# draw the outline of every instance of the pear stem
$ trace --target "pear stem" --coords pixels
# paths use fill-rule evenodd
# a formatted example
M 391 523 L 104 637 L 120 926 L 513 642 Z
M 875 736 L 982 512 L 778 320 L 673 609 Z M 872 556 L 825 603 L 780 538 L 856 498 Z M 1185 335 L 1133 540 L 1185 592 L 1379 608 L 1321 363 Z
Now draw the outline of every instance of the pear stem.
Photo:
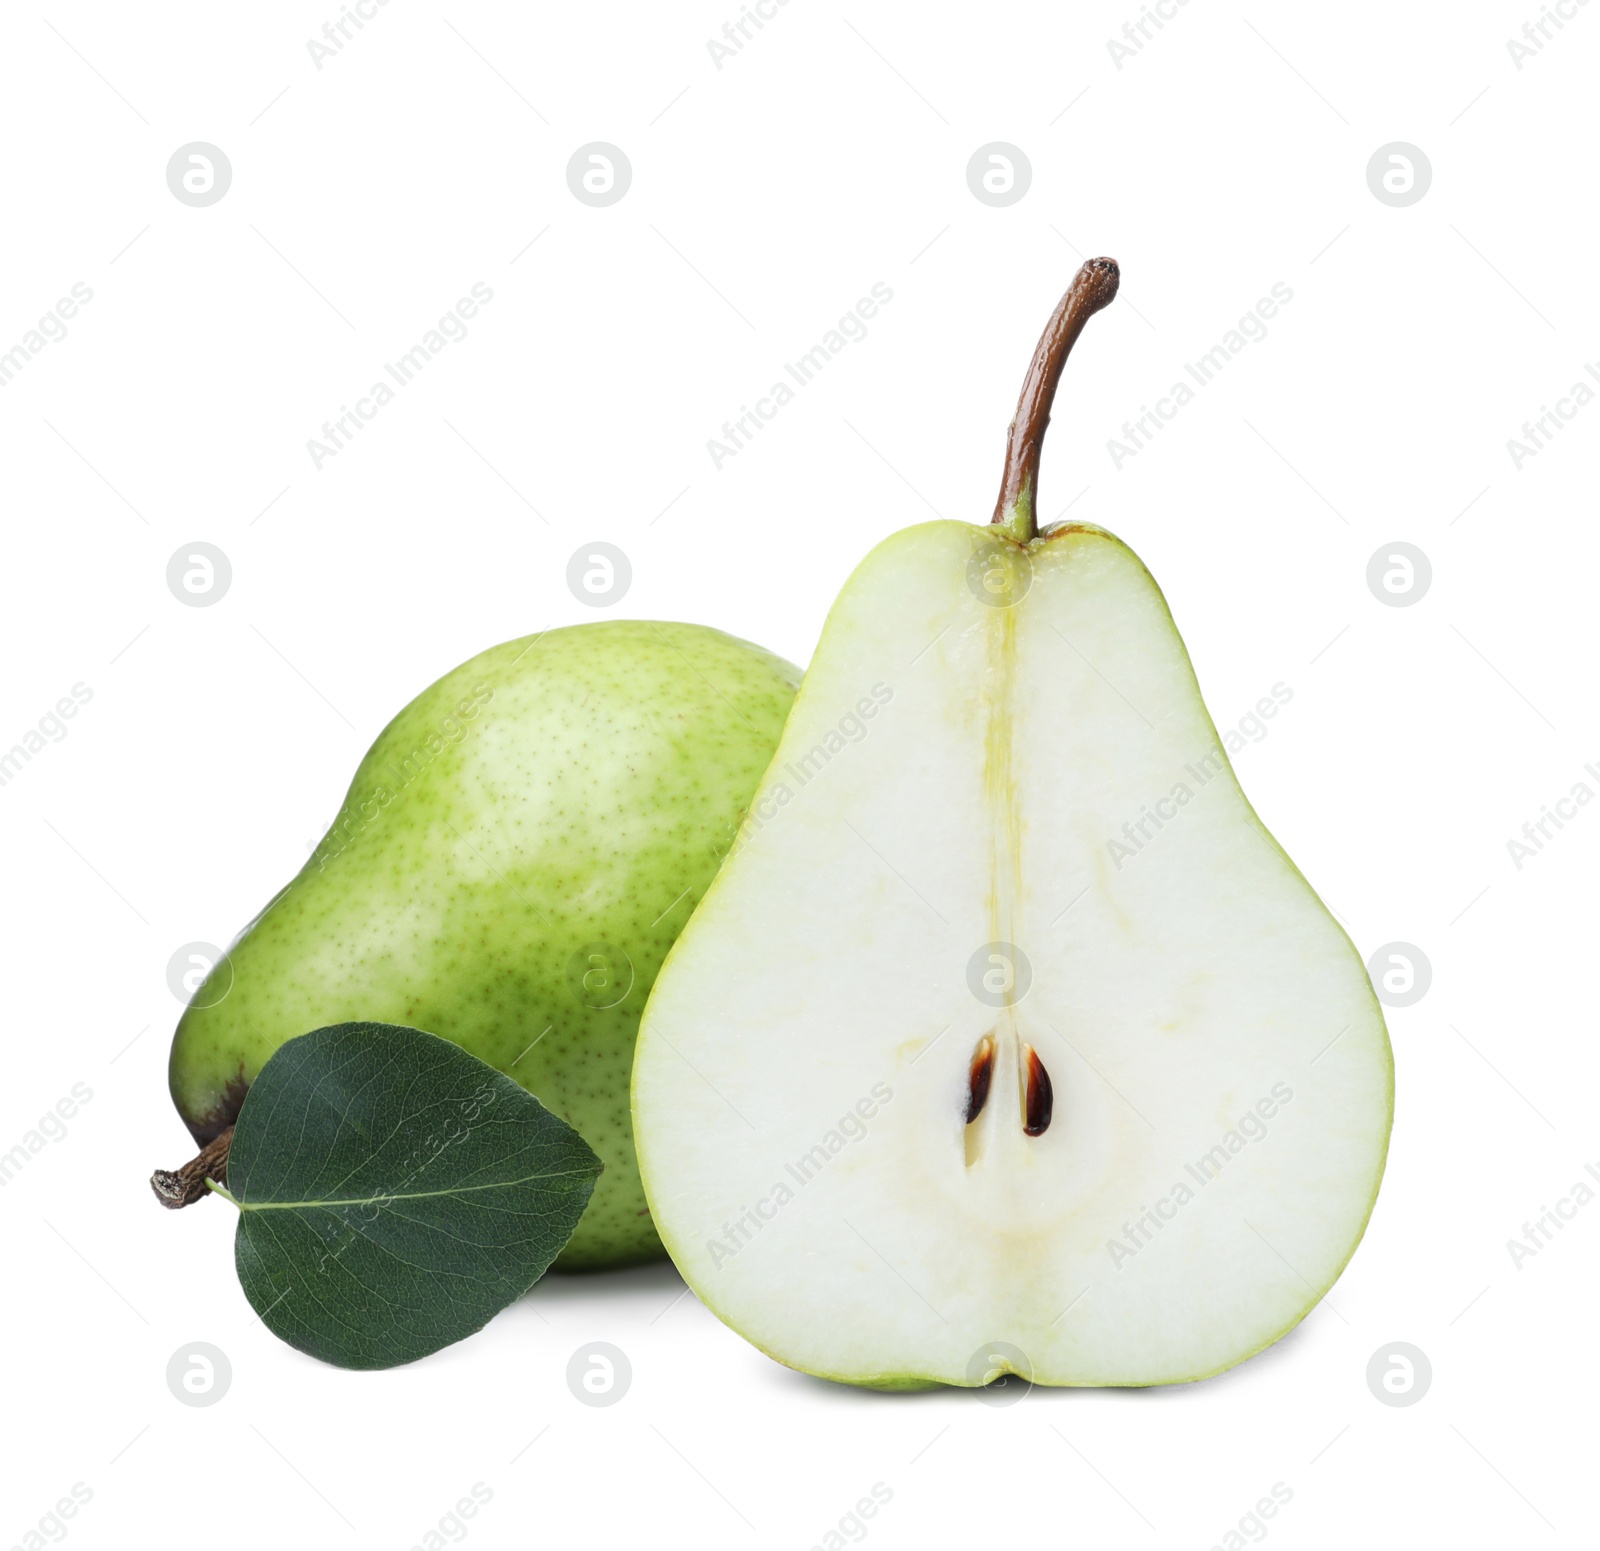
M 228 1157 L 233 1131 L 231 1125 L 205 1146 L 198 1155 L 180 1168 L 172 1171 L 158 1170 L 150 1177 L 151 1188 L 162 1205 L 175 1210 L 189 1205 L 208 1194 L 208 1180 L 225 1184 Z
M 1002 485 L 991 523 L 1009 528 L 1012 537 L 1025 544 L 1037 536 L 1037 486 L 1042 445 L 1058 383 L 1068 356 L 1089 317 L 1110 303 L 1117 293 L 1121 270 L 1114 259 L 1103 257 L 1090 259 L 1082 265 L 1052 314 L 1034 352 L 1009 431 Z

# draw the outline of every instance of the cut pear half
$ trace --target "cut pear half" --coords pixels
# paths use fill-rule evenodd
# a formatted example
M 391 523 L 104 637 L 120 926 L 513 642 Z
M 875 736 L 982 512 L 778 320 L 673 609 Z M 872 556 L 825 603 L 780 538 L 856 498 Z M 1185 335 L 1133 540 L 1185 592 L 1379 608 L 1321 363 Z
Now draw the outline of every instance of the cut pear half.
M 831 1379 L 883 1387 L 982 1384 L 1009 1370 L 1054 1385 L 1144 1385 L 1192 1380 L 1236 1364 L 1297 1324 L 1335 1281 L 1363 1233 L 1382 1175 L 1392 1112 L 1392 1063 L 1383 1020 L 1360 956 L 1248 804 L 1233 774 L 1160 591 L 1137 557 L 1114 536 L 1083 524 L 1031 532 L 1035 467 L 1005 492 L 996 526 L 937 521 L 899 532 L 870 553 L 839 595 L 738 845 L 666 961 L 643 1020 L 634 1068 L 634 1125 L 646 1193 L 660 1234 L 691 1288 L 721 1319 L 779 1362 Z

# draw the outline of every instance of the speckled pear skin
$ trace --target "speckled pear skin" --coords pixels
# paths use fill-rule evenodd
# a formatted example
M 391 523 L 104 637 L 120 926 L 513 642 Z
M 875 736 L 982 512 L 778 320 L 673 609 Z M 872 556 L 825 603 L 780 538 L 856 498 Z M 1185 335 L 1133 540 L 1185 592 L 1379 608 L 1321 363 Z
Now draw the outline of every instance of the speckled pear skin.
M 199 1143 L 232 1124 L 250 1082 L 283 1041 L 328 1024 L 365 1019 L 413 1026 L 451 1039 L 516 1080 L 580 1132 L 606 1165 L 578 1229 L 556 1264 L 566 1270 L 622 1265 L 663 1256 L 639 1180 L 629 1109 L 630 1068 L 639 1018 L 661 962 L 718 869 L 773 752 L 800 679 L 800 670 L 758 647 L 703 626 L 607 620 L 508 642 L 474 657 L 423 692 L 384 729 L 360 765 L 338 819 L 300 874 L 250 923 L 192 1000 L 175 1034 L 168 1073 L 173 1100 Z

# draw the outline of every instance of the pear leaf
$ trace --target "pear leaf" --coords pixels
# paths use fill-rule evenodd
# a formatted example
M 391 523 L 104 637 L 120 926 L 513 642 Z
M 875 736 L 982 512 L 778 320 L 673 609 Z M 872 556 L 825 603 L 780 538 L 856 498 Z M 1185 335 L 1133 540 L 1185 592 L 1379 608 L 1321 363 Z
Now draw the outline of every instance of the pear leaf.
M 235 1263 L 246 1296 L 270 1330 L 297 1349 L 338 1366 L 371 1370 L 411 1362 L 477 1331 L 536 1282 L 575 1230 L 603 1165 L 578 1133 L 510 1079 L 449 1041 L 415 1029 L 377 1023 L 345 1023 L 289 1040 L 271 1056 L 249 1089 L 235 1127 L 227 1164 L 228 1187 L 212 1186 L 239 1207 Z

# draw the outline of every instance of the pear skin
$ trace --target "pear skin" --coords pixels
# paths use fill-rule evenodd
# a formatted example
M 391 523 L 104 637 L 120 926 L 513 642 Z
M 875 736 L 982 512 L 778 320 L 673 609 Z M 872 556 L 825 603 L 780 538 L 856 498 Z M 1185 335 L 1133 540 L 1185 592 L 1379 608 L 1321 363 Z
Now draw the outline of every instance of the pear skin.
M 703 626 L 606 620 L 508 642 L 475 656 L 425 690 L 382 731 L 359 766 L 338 818 L 303 869 L 246 928 L 193 997 L 175 1032 L 168 1071 L 172 1098 L 198 1144 L 212 1143 L 232 1126 L 251 1081 L 284 1041 L 326 1025 L 363 1019 L 417 1027 L 450 1039 L 513 1078 L 581 1133 L 606 1166 L 558 1268 L 595 1268 L 641 1262 L 664 1254 L 641 1189 L 629 1115 L 629 1078 L 638 1023 L 659 966 L 730 848 L 785 722 L 801 673 L 766 650 Z

